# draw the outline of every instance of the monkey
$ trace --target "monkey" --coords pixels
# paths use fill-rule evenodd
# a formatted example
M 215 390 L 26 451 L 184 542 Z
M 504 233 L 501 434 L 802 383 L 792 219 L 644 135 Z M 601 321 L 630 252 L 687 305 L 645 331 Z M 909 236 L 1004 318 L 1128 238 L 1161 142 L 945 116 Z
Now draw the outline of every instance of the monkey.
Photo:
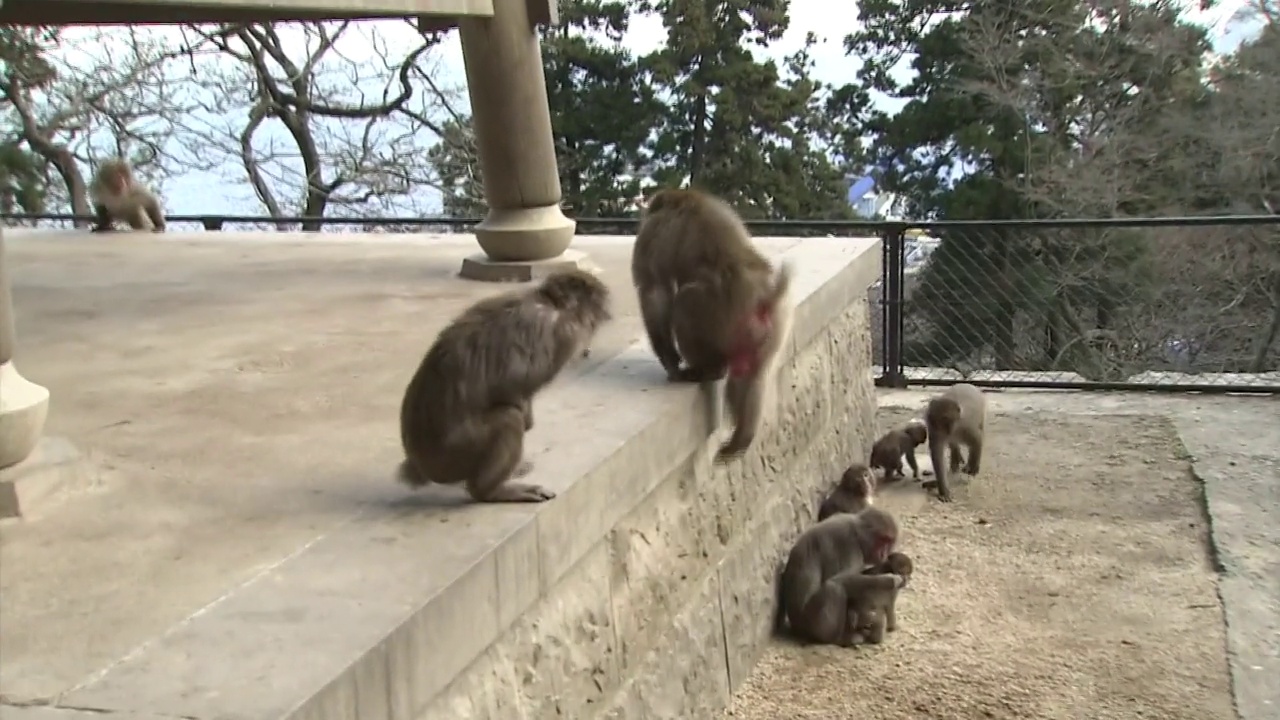
M 883 469 L 885 481 L 904 477 L 902 463 L 904 454 L 908 465 L 913 470 L 913 479 L 919 479 L 920 473 L 915 454 L 915 448 L 927 441 L 927 430 L 923 421 L 912 419 L 902 426 L 889 431 L 875 442 L 871 450 L 870 467 Z
M 905 582 L 903 577 L 891 574 L 864 574 L 864 568 L 885 563 L 897 543 L 899 532 L 896 520 L 885 510 L 872 506 L 856 514 L 837 514 L 810 527 L 801 534 L 790 551 L 780 582 L 780 593 L 785 617 L 792 633 L 813 643 L 851 646 L 867 638 L 858 625 L 850 626 L 850 619 L 862 622 L 857 608 L 878 607 Z
M 104 161 L 98 168 L 89 187 L 89 195 L 95 211 L 95 225 L 91 232 L 109 232 L 114 230 L 114 222 L 125 221 L 133 230 L 151 230 L 155 232 L 164 232 L 166 228 L 165 216 L 157 198 L 150 190 L 136 181 L 129 163 L 120 157 Z
M 914 563 L 911 557 L 905 553 L 898 551 L 894 551 L 889 554 L 884 562 L 870 566 L 865 571 L 870 574 L 890 574 L 899 575 L 904 578 L 904 586 L 909 581 L 914 569 Z
M 859 512 L 872 505 L 875 488 L 875 479 L 869 467 L 859 463 L 850 466 L 844 473 L 840 481 L 830 495 L 821 503 L 817 518 L 819 522 L 835 514 L 842 513 L 853 514 Z
M 580 357 L 600 326 L 612 319 L 608 286 L 589 271 L 575 269 L 551 273 L 533 288 L 484 299 L 469 307 L 442 330 L 425 355 L 405 391 L 399 417 L 405 459 L 397 470 L 398 479 L 413 488 L 432 482 L 446 484 L 465 483 L 470 497 L 479 502 L 545 502 L 556 494 L 538 485 L 508 482 L 529 472 L 533 465 L 522 459 L 524 434 L 534 426 L 533 399 L 572 359 Z
M 761 424 L 766 391 L 773 378 L 777 358 L 789 332 L 792 312 L 786 302 L 793 273 L 792 264 L 784 262 L 777 270 L 752 244 L 749 232 L 735 211 L 720 199 L 693 189 L 662 189 L 645 205 L 633 249 L 631 271 L 648 340 L 670 381 L 707 383 L 726 379 L 723 395 L 734 422 L 733 434 L 718 450 L 716 460 L 721 463 L 744 453 L 753 442 Z
M 925 418 L 930 456 L 934 469 L 935 479 L 921 484 L 925 490 L 936 489 L 941 502 L 951 502 L 952 498 L 947 479 L 947 473 L 960 470 L 962 445 L 967 448 L 967 462 L 963 471 L 973 476 L 979 473 L 984 441 L 986 408 L 986 398 L 976 386 L 960 382 L 930 400 L 926 409 Z M 944 448 L 950 451 L 949 465 L 944 467 Z
M 885 632 L 892 632 L 897 629 L 896 616 L 897 589 L 887 596 L 881 595 L 864 596 L 851 601 L 849 626 L 855 628 L 862 641 L 873 644 L 882 643 Z M 863 574 L 880 575 L 894 575 L 902 578 L 902 588 L 908 584 L 914 569 L 914 563 L 907 554 L 900 552 L 891 552 L 884 562 L 866 569 Z

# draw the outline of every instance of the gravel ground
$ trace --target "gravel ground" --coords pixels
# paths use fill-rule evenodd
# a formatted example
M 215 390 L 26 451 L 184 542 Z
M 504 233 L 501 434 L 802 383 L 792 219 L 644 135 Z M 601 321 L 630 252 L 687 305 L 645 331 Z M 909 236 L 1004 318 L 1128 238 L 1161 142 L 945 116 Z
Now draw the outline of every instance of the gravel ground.
M 784 639 L 774 641 L 723 717 L 768 720 L 799 718 L 891 720 L 898 718 L 996 719 L 1133 718 L 1207 720 L 1234 718 L 1225 653 L 1225 634 L 1199 485 L 1170 424 L 1161 418 L 1021 413 L 989 417 L 990 442 L 978 478 L 959 476 L 953 486 L 956 503 L 894 503 L 887 493 L 882 505 L 896 512 L 905 530 L 903 549 L 913 555 L 917 572 L 898 600 L 899 629 L 880 647 L 804 647 Z M 905 410 L 884 410 L 879 417 L 882 428 L 906 418 Z

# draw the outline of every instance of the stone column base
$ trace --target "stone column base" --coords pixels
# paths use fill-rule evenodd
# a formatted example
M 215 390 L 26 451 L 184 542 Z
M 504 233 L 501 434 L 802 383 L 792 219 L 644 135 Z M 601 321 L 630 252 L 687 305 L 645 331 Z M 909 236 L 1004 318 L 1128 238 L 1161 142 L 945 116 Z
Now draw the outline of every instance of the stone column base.
M 466 279 L 490 282 L 524 282 L 538 280 L 555 271 L 576 268 L 595 272 L 599 269 L 590 261 L 585 253 L 575 250 L 566 250 L 558 256 L 547 260 L 501 262 L 492 260 L 484 253 L 478 253 L 464 259 L 459 275 Z
M 48 509 L 74 492 L 87 489 L 95 483 L 88 461 L 68 440 L 45 436 L 25 460 L 0 470 L 0 519 L 18 517 L 29 518 Z
M 544 207 L 501 209 L 491 208 L 484 220 L 473 229 L 478 243 L 491 260 L 501 262 L 521 262 L 547 260 L 557 257 L 568 248 L 575 234 L 576 222 L 565 216 L 557 204 Z
M 25 459 L 36 446 L 41 435 L 47 414 L 49 399 L 48 389 L 24 379 L 18 372 L 11 360 L 0 365 L 0 468 L 8 467 Z

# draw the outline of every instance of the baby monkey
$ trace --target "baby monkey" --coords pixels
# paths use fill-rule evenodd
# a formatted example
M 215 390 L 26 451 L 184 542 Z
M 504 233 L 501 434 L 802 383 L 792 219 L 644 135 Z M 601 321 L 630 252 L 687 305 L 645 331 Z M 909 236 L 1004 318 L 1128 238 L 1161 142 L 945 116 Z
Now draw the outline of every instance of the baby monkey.
M 934 469 L 935 480 L 921 484 L 927 490 L 936 488 L 940 501 L 951 502 L 952 498 L 947 479 L 948 474 L 960 470 L 962 445 L 967 449 L 968 455 L 964 470 L 967 474 L 975 475 L 979 472 L 984 442 L 986 405 L 985 396 L 975 385 L 960 382 L 929 401 L 925 415 L 930 456 Z M 949 462 L 945 462 L 944 454 L 949 451 Z
M 899 589 L 909 583 L 914 567 L 913 561 L 907 554 L 900 552 L 892 552 L 884 562 L 866 569 L 865 574 L 872 575 L 893 575 L 902 578 L 902 585 L 889 590 L 873 593 L 867 593 L 850 599 L 848 626 L 853 629 L 853 644 L 867 643 L 878 644 L 882 643 L 886 632 L 892 632 L 897 629 L 896 616 L 896 601 Z
M 131 166 L 122 157 L 105 161 L 99 166 L 89 187 L 89 195 L 95 211 L 95 225 L 92 232 L 112 232 L 116 221 L 126 222 L 133 230 L 150 230 L 162 233 L 166 228 L 165 216 L 156 195 L 135 180 Z
M 840 481 L 832 492 L 821 504 L 818 513 L 818 522 L 831 516 L 840 513 L 855 514 L 874 504 L 875 478 L 868 466 L 859 463 L 850 466 L 844 473 Z
M 903 456 L 913 472 L 913 478 L 918 479 L 920 475 L 915 454 L 915 448 L 927 441 L 927 431 L 925 423 L 918 419 L 912 419 L 902 426 L 889 431 L 876 441 L 872 448 L 869 467 L 883 469 L 885 481 L 906 477 L 903 471 Z

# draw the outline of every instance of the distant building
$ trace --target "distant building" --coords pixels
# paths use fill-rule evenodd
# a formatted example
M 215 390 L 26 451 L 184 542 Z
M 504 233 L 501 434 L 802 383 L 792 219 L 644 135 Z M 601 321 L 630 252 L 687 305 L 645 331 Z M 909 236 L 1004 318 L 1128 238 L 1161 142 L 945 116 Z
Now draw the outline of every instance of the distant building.
M 893 193 L 879 193 L 875 191 L 876 181 L 872 175 L 858 176 L 845 176 L 848 183 L 847 199 L 850 205 L 861 218 L 874 218 L 881 214 L 894 198 Z

